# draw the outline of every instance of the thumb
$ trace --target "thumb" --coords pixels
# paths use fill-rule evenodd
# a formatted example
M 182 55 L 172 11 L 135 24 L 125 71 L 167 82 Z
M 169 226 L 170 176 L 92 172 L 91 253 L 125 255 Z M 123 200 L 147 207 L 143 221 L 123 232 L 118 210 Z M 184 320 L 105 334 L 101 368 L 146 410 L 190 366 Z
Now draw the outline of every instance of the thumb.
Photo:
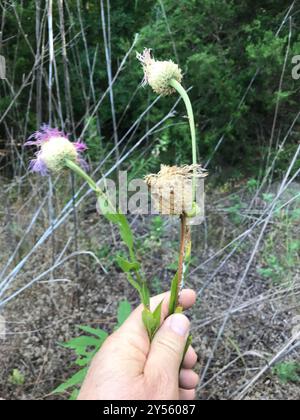
M 178 384 L 178 376 L 183 357 L 184 351 L 189 334 L 190 322 L 186 316 L 182 314 L 173 314 L 165 320 L 161 327 L 156 334 L 152 342 L 145 369 L 151 372 L 164 372 L 170 381 L 176 381 Z

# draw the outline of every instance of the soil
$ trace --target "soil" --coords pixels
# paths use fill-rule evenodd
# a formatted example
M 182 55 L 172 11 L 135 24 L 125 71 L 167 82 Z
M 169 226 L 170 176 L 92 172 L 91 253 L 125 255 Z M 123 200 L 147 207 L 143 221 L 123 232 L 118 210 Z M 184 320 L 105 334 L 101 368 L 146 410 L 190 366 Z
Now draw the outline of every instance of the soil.
M 198 370 L 203 374 L 206 364 L 211 360 L 198 391 L 198 400 L 234 400 L 243 388 L 286 344 L 299 324 L 299 305 L 300 273 L 295 269 L 292 283 L 275 285 L 258 275 L 257 268 L 261 263 L 258 255 L 241 287 L 216 348 L 215 343 L 236 291 L 237 286 L 246 268 L 256 239 L 254 234 L 246 246 L 239 249 L 220 269 L 221 257 L 213 257 L 242 227 L 230 226 L 228 219 L 211 211 L 208 215 L 207 224 L 196 228 L 194 232 L 194 256 L 187 286 L 194 288 L 199 294 L 197 304 L 189 314 L 193 325 L 193 344 L 199 356 Z M 116 321 L 116 312 L 119 301 L 127 298 L 134 308 L 138 303 L 138 298 L 112 260 L 113 250 L 105 254 L 106 247 L 118 249 L 118 236 L 93 213 L 86 218 L 86 213 L 80 215 L 80 226 L 79 249 L 96 252 L 107 273 L 90 255 L 80 255 L 76 264 L 76 258 L 72 258 L 7 304 L 0 314 L 6 320 L 6 336 L 1 336 L 0 361 L 0 397 L 9 400 L 66 399 L 69 395 L 53 396 L 50 392 L 74 372 L 74 354 L 58 345 L 79 335 L 76 325 L 87 325 L 100 327 L 111 333 Z M 143 244 L 138 250 L 146 263 L 144 268 L 148 278 L 152 280 L 152 294 L 168 289 L 174 268 L 169 265 L 176 260 L 176 251 L 178 244 L 178 222 L 173 219 L 165 219 L 161 235 L 149 231 L 149 219 L 132 219 L 136 234 Z M 282 384 L 270 368 L 254 385 L 243 399 L 252 400 L 298 400 L 300 396 L 299 386 L 290 382 Z M 51 266 L 51 242 L 36 253 L 20 274 L 14 286 L 14 290 Z M 65 232 L 72 228 L 72 224 L 56 234 L 57 253 L 65 242 Z M 17 384 L 11 380 L 12 372 L 16 369 L 24 376 L 24 384 Z M 294 350 L 284 354 L 283 360 L 299 360 L 299 354 L 295 345 Z M 5 257 L 3 246 L 1 260 Z M 102 238 L 100 248 L 98 238 Z M 210 258 L 211 262 L 202 264 Z

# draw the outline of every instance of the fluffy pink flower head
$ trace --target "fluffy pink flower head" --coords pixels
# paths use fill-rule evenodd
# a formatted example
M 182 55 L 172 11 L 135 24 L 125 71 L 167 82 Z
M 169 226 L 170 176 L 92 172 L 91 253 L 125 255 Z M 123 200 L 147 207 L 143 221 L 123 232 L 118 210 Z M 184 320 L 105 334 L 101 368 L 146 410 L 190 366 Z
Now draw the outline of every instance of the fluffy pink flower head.
M 33 134 L 25 144 L 25 146 L 36 146 L 38 149 L 34 158 L 30 163 L 30 171 L 39 173 L 43 176 L 47 175 L 50 172 L 58 172 L 66 167 L 66 159 L 81 165 L 85 169 L 87 169 L 87 162 L 83 159 L 82 154 L 88 147 L 82 142 L 71 142 L 65 133 L 55 128 L 51 128 L 47 125 L 43 125 L 40 130 Z

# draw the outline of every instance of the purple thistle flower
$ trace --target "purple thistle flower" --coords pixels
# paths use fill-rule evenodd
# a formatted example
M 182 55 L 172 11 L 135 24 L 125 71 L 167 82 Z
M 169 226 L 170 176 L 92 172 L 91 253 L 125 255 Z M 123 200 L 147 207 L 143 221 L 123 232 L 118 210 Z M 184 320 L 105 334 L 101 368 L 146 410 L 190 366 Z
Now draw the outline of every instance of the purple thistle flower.
M 25 144 L 25 146 L 37 145 L 41 145 L 51 139 L 51 137 L 62 137 L 67 138 L 67 137 L 64 132 L 61 131 L 55 128 L 51 128 L 48 124 L 43 124 L 40 129 L 41 130 L 37 131 L 30 136 L 28 140 Z
M 32 160 L 29 165 L 29 168 L 31 172 L 38 173 L 43 176 L 46 176 L 48 173 L 48 169 L 46 165 L 42 159 L 37 154 L 37 158 Z
M 72 143 L 66 134 L 58 129 L 49 127 L 48 125 L 44 124 L 39 131 L 35 132 L 28 140 L 25 144 L 25 146 L 36 146 L 38 150 L 35 155 L 36 157 L 30 162 L 29 169 L 33 172 L 37 172 L 43 176 L 47 175 L 50 171 L 57 172 L 65 168 L 65 164 L 67 159 L 72 161 L 80 165 L 86 170 L 88 166 L 86 162 L 82 157 L 82 153 L 87 150 L 87 146 L 83 143 L 81 141 Z
M 75 142 L 74 145 L 79 153 L 81 153 L 85 152 L 88 148 L 86 144 L 81 142 Z

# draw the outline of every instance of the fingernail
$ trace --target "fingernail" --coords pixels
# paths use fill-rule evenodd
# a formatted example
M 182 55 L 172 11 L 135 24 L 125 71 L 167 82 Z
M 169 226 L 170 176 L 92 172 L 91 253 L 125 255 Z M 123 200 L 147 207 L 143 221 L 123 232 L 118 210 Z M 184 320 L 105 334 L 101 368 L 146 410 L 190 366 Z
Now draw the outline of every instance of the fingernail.
M 169 317 L 166 321 L 171 330 L 177 334 L 181 336 L 185 336 L 188 334 L 190 327 L 190 322 L 186 316 L 181 314 L 174 314 Z

